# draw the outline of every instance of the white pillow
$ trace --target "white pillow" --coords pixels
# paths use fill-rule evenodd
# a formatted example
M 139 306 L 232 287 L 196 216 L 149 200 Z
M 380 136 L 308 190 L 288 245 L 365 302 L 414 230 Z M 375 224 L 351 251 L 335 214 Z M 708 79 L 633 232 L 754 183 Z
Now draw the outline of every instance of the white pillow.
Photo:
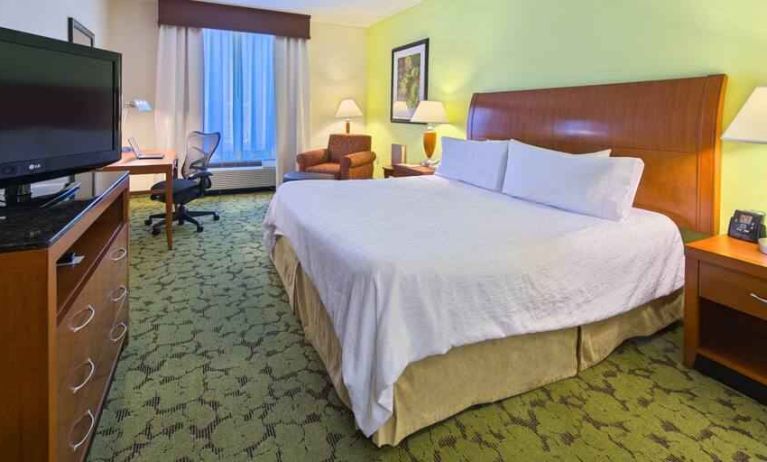
M 587 215 L 618 221 L 626 217 L 632 207 L 644 167 L 643 161 L 637 158 L 619 157 L 614 158 L 573 156 L 567 156 L 554 152 L 529 149 L 520 143 L 516 144 L 510 143 L 503 193 L 515 197 Z
M 583 158 L 597 158 L 610 157 L 611 153 L 611 149 L 608 149 L 591 153 L 579 154 L 575 154 L 558 151 L 524 143 L 514 139 L 509 139 L 510 149 L 520 148 L 525 147 L 533 151 L 540 152 L 553 153 L 571 156 L 577 156 Z
M 464 182 L 483 188 L 500 192 L 502 186 L 507 162 L 508 141 L 471 141 L 442 137 L 442 158 L 436 173 L 440 176 Z

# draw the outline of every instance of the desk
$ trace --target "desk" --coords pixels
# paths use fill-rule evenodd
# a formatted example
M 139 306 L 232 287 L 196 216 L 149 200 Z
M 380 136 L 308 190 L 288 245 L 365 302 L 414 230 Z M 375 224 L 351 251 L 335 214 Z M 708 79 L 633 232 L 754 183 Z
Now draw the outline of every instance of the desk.
M 101 169 L 103 171 L 127 171 L 132 175 L 155 174 L 165 174 L 165 190 L 171 192 L 165 195 L 166 200 L 165 203 L 166 213 L 165 221 L 166 237 L 169 251 L 173 249 L 173 182 L 175 175 L 177 160 L 176 152 L 172 150 L 163 150 L 164 156 L 162 159 L 137 159 L 132 152 L 122 153 L 122 159 Z M 159 191 L 150 191 L 153 193 L 159 193 Z

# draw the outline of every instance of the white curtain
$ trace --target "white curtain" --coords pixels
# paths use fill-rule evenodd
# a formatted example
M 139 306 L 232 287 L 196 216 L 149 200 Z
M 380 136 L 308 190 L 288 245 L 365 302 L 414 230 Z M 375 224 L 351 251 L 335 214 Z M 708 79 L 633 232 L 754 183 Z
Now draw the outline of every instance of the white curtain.
M 294 38 L 276 37 L 274 43 L 274 63 L 276 107 L 277 120 L 276 133 L 276 163 L 277 185 L 281 184 L 284 173 L 296 170 L 296 155 L 304 151 L 308 144 L 308 138 L 310 125 L 309 112 L 310 97 L 309 86 L 309 63 L 307 47 L 307 40 Z
M 155 118 L 156 137 L 159 149 L 175 149 L 181 163 L 185 154 L 186 137 L 189 132 L 202 129 L 203 61 L 203 38 L 201 29 L 161 25 L 159 35 L 156 85 Z

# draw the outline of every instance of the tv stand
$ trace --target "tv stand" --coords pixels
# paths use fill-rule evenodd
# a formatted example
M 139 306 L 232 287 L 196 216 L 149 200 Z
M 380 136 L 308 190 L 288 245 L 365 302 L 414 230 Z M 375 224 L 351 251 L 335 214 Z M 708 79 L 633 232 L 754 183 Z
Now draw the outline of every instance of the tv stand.
M 45 209 L 19 207 L 20 212 L 0 221 L 0 304 L 3 316 L 0 326 L 0 370 L 3 374 L 0 386 L 0 459 L 18 461 L 80 462 L 85 459 L 121 351 L 128 339 L 129 321 L 129 295 L 128 268 L 129 257 L 128 176 L 124 173 L 94 173 L 94 190 L 90 197 L 80 194 L 78 198 Z
M 31 184 L 25 184 L 10 186 L 5 188 L 3 208 L 7 210 L 21 207 L 26 208 L 43 208 L 50 207 L 74 197 L 80 188 L 80 183 L 74 182 L 70 182 L 65 185 L 63 189 L 51 194 L 35 195 Z

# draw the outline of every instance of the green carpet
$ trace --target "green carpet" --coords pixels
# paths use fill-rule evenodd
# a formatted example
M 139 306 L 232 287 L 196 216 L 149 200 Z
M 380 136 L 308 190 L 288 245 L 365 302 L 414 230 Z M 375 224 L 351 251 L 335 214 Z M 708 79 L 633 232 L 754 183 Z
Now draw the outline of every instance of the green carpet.
M 145 215 L 162 211 L 160 206 L 145 199 L 132 200 L 131 259 L 131 339 L 123 353 L 90 453 L 90 460 L 196 461 L 200 460 L 331 461 L 444 461 L 639 460 L 662 461 L 767 461 L 767 408 L 680 364 L 681 329 L 677 326 L 648 339 L 627 342 L 604 362 L 576 377 L 494 404 L 479 406 L 412 436 L 397 448 L 378 449 L 355 429 L 352 414 L 340 403 L 316 353 L 305 341 L 277 275 L 261 243 L 261 221 L 271 196 L 267 193 L 209 198 L 194 203 L 195 208 L 222 211 L 221 222 L 206 221 L 202 235 L 188 225 L 175 229 L 176 250 L 166 252 L 164 236 L 152 237 L 142 225 Z

